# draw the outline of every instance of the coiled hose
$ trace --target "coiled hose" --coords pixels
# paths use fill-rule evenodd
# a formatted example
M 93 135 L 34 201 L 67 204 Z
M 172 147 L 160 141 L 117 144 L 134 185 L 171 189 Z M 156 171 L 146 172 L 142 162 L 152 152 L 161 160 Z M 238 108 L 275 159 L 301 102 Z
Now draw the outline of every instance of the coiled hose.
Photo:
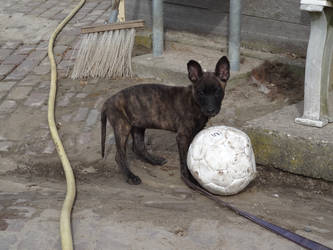
M 62 248 L 64 250 L 73 250 L 73 245 L 71 227 L 71 212 L 73 205 L 75 197 L 76 191 L 74 175 L 69 161 L 64 149 L 63 145 L 61 141 L 56 127 L 54 114 L 55 102 L 57 86 L 57 72 L 55 60 L 54 56 L 53 51 L 54 42 L 58 34 L 63 28 L 85 3 L 85 0 L 81 0 L 80 2 L 62 22 L 58 25 L 56 29 L 51 36 L 49 41 L 48 50 L 48 56 L 50 61 L 51 69 L 51 77 L 49 97 L 48 104 L 48 120 L 50 132 L 60 159 L 62 163 L 66 179 L 67 186 L 67 190 L 66 195 L 61 212 L 60 219 L 60 232 Z

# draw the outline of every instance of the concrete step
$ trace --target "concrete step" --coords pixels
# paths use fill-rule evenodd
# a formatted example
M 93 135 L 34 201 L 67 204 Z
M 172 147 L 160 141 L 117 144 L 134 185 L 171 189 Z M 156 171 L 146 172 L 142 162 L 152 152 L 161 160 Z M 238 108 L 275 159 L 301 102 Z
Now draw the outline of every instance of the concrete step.
M 250 136 L 256 157 L 256 162 L 263 165 L 275 167 L 289 172 L 311 177 L 323 179 L 329 181 L 333 181 L 333 159 L 332 155 L 333 149 L 333 123 L 329 124 L 323 128 L 319 128 L 300 125 L 295 123 L 294 119 L 301 116 L 303 112 L 303 102 L 297 104 L 285 107 L 279 110 L 264 116 L 247 122 L 243 129 Z
M 222 52 L 218 50 L 190 45 L 174 42 L 169 42 L 165 51 L 162 56 L 155 57 L 151 54 L 146 54 L 134 57 L 132 60 L 135 73 L 141 78 L 157 78 L 168 84 L 184 84 L 189 83 L 187 76 L 187 62 L 192 59 L 198 61 L 201 65 L 204 71 L 214 71 L 217 61 L 223 56 L 227 56 L 227 52 Z M 243 56 L 241 60 L 241 67 L 239 72 L 231 72 L 231 78 L 230 80 L 246 76 L 252 69 L 260 65 L 263 61 L 263 59 Z

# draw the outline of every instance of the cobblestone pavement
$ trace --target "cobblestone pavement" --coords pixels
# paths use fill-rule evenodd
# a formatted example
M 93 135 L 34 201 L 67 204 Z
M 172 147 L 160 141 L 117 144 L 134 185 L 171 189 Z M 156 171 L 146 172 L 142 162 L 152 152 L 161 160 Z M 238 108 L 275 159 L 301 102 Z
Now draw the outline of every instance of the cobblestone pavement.
M 73 214 L 74 241 L 76 249 L 212 249 L 301 249 L 296 246 L 222 209 L 186 188 L 179 178 L 179 166 L 175 139 L 168 132 L 148 132 L 147 145 L 167 157 L 167 166 L 158 167 L 143 163 L 129 153 L 130 162 L 135 166 L 133 170 L 141 176 L 145 183 L 137 187 L 127 185 L 117 170 L 110 145 L 114 144 L 112 133 L 107 137 L 109 155 L 105 161 L 100 159 L 99 124 L 99 110 L 106 97 L 125 87 L 141 82 L 150 82 L 155 79 L 140 79 L 109 81 L 103 80 L 73 81 L 65 77 L 73 64 L 73 48 L 79 38 L 79 26 L 104 22 L 110 10 L 111 0 L 90 0 L 58 36 L 54 47 L 59 77 L 57 99 L 56 119 L 59 132 L 74 169 L 78 185 L 78 195 Z M 56 26 L 73 8 L 77 1 L 61 0 L 2 0 L 0 7 L 0 198 L 0 250 L 28 249 L 60 249 L 59 228 L 58 219 L 65 192 L 64 176 L 47 126 L 47 104 L 50 80 L 50 69 L 47 54 L 48 38 Z M 292 230 L 333 247 L 333 236 L 332 185 L 319 181 L 290 177 L 286 174 L 262 171 L 263 176 L 245 192 L 237 196 L 224 198 L 246 210 Z
M 34 137 L 33 133 L 40 133 L 41 137 L 40 148 L 30 149 L 32 154 L 51 154 L 55 151 L 50 140 L 46 123 L 47 101 L 49 88 L 50 70 L 49 60 L 47 56 L 48 38 L 55 27 L 70 11 L 77 2 L 69 1 L 32 1 L 2 1 L 1 14 L 1 20 L 6 18 L 19 20 L 15 23 L 0 26 L 2 35 L 0 39 L 0 115 L 1 121 L 0 142 L 0 152 L 18 152 L 24 145 L 24 138 Z M 110 1 L 88 1 L 85 5 L 63 30 L 56 40 L 54 50 L 56 58 L 59 79 L 63 79 L 69 71 L 73 63 L 73 48 L 79 38 L 79 27 L 96 22 L 100 23 L 105 20 L 111 4 Z M 86 124 L 86 132 L 95 125 L 98 117 L 97 109 L 100 102 L 92 107 L 79 107 L 77 115 L 73 118 L 69 115 L 62 117 L 59 122 L 81 122 Z M 73 89 L 58 98 L 58 107 L 66 107 L 74 100 L 84 101 L 88 94 L 83 92 L 79 89 Z M 39 131 L 32 131 L 29 125 L 39 123 Z M 23 39 L 14 39 L 22 35 L 13 36 L 13 33 L 19 34 L 24 33 Z M 32 120 L 30 124 L 24 114 L 29 114 Z M 34 20 L 24 24 L 25 19 Z M 39 30 L 43 30 L 45 34 L 39 35 Z M 21 119 L 17 122 L 16 116 L 21 116 Z M 42 22 L 53 24 L 48 26 Z M 18 131 L 25 130 L 24 134 Z M 47 26 L 47 31 L 42 29 Z M 36 37 L 41 38 L 36 41 Z

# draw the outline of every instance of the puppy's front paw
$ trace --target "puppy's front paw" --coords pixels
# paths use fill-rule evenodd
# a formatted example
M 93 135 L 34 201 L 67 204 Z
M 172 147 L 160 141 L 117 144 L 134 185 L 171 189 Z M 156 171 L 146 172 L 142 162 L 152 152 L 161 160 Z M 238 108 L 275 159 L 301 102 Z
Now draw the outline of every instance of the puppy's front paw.
M 161 166 L 166 164 L 167 162 L 167 160 L 165 158 L 161 157 L 154 156 L 154 159 L 152 159 L 151 164 L 155 165 L 159 165 Z
M 132 174 L 128 176 L 127 183 L 133 185 L 139 185 L 141 183 L 141 179 L 137 176 L 136 176 L 133 174 Z

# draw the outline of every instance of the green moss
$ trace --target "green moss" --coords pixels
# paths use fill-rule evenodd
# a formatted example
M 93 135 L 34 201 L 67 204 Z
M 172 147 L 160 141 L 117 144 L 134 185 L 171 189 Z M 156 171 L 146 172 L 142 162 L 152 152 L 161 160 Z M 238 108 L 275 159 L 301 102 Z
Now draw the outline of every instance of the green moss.
M 146 48 L 151 49 L 152 47 L 152 39 L 151 35 L 136 35 L 135 40 L 135 45 L 138 46 L 142 46 Z
M 283 134 L 259 128 L 245 128 L 245 132 L 249 135 L 256 158 L 256 162 L 262 165 L 271 166 L 293 173 L 316 178 L 321 178 L 329 181 L 333 181 L 333 161 L 331 158 L 331 153 L 333 150 L 333 144 L 328 144 L 324 145 L 300 138 L 291 137 Z

